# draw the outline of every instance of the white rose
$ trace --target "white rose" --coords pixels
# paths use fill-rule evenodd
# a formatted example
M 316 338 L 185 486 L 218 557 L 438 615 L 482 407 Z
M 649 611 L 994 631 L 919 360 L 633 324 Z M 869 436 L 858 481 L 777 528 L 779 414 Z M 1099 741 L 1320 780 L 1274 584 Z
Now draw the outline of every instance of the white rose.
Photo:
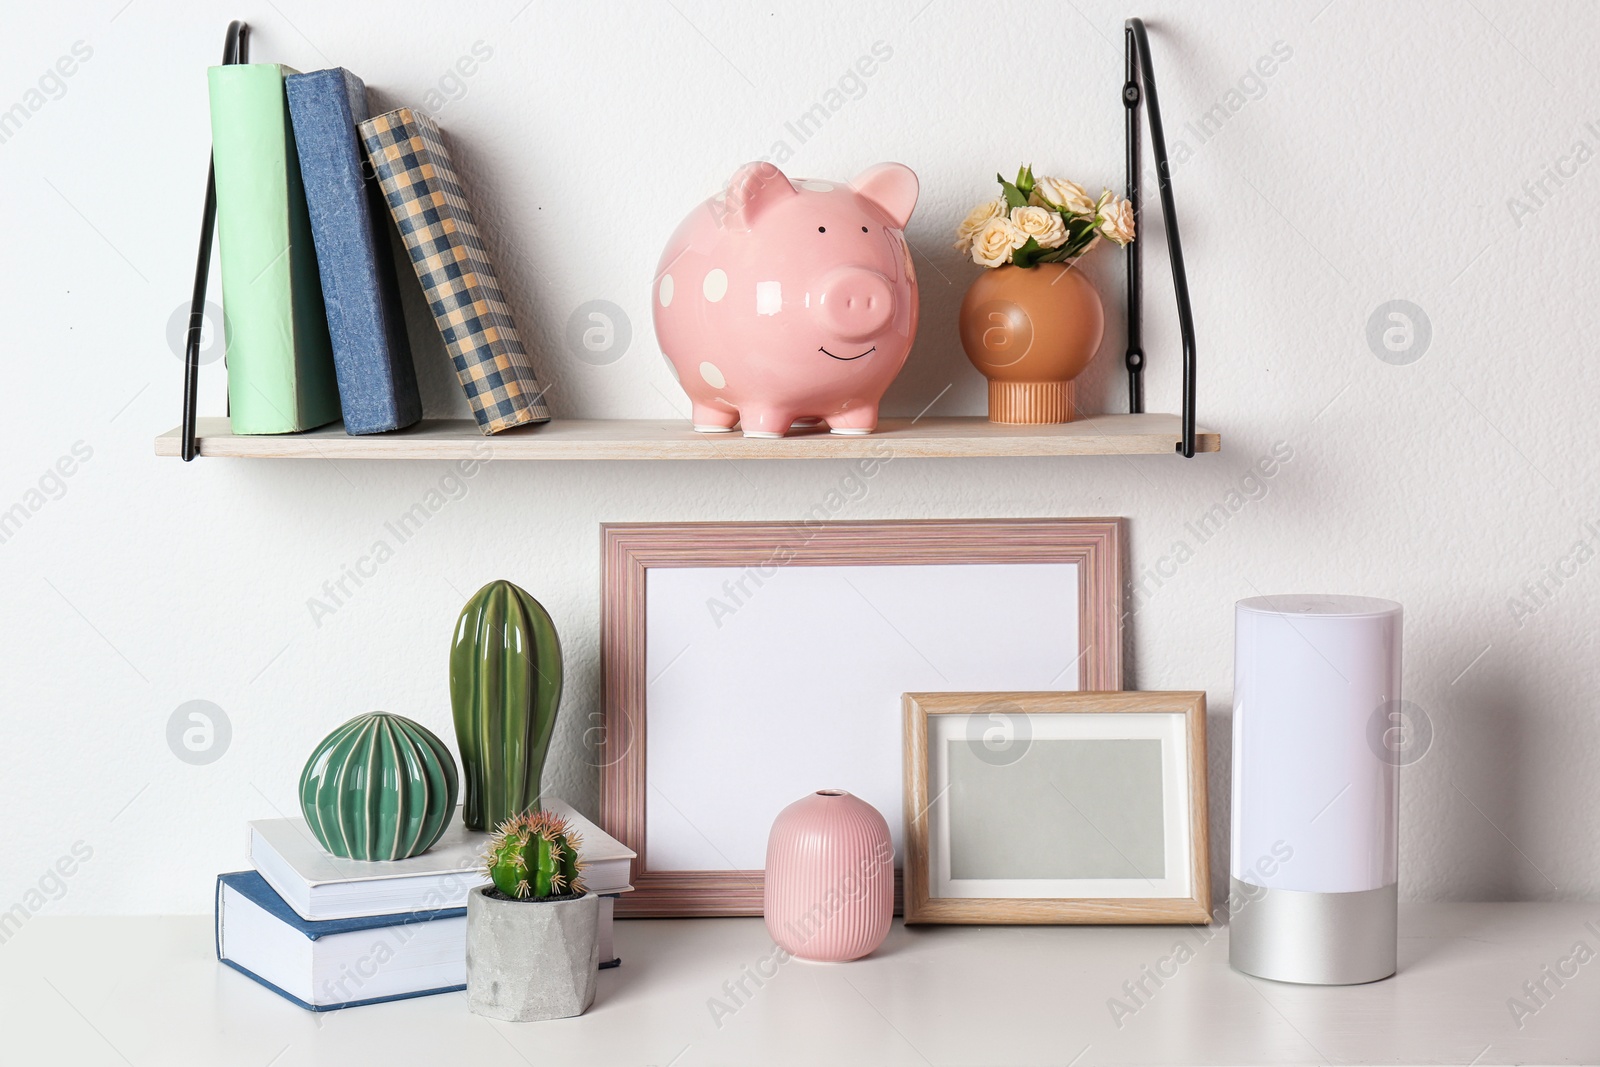
M 1067 241 L 1068 234 L 1060 214 L 1051 208 L 1035 206 L 1013 208 L 1010 219 L 1022 232 L 1036 241 L 1040 247 L 1047 249 L 1057 248 Z
M 1029 203 L 1036 206 L 1044 206 L 1066 211 L 1075 215 L 1094 216 L 1095 203 L 1082 186 L 1072 181 L 1050 177 L 1036 178 L 1034 187 L 1029 197 Z
M 1102 207 L 1099 228 L 1100 232 L 1108 239 L 1121 246 L 1125 246 L 1135 239 L 1135 222 L 1133 208 L 1130 201 L 1123 199 L 1110 201 Z
M 958 251 L 967 252 L 971 248 L 974 237 L 981 228 L 992 219 L 1006 217 L 1007 209 L 1004 199 L 997 198 L 977 205 L 956 229 L 957 240 L 954 246 Z
M 998 267 L 1008 262 L 1013 251 L 1026 243 L 1029 236 L 1008 218 L 1002 216 L 991 219 L 982 226 L 972 238 L 971 253 L 973 260 L 980 265 L 988 267 Z

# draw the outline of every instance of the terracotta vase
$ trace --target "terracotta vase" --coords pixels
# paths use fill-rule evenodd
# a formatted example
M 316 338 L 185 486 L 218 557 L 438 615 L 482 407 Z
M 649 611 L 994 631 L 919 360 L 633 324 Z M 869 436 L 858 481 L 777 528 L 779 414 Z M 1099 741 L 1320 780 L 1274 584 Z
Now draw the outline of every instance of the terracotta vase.
M 968 360 L 989 380 L 989 419 L 998 423 L 1063 423 L 1072 421 L 1075 409 L 1073 379 L 1087 366 L 1101 343 L 1105 313 L 1098 293 L 1082 272 L 1070 264 L 1046 263 L 1027 268 L 1008 265 L 984 271 L 964 295 L 958 327 Z
M 845 791 L 831 789 L 815 792 L 786 807 L 776 818 L 769 836 L 765 871 L 764 918 L 773 941 L 795 958 L 826 962 L 845 962 L 872 953 L 887 936 L 893 912 L 893 848 L 886 820 L 874 807 Z

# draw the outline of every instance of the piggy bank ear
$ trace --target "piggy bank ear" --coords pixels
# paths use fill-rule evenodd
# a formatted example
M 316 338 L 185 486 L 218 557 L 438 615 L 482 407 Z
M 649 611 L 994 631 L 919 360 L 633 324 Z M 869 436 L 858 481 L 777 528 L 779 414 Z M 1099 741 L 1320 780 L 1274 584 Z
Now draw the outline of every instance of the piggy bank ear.
M 880 163 L 863 172 L 850 183 L 853 188 L 884 211 L 896 228 L 903 229 L 912 215 L 919 193 L 918 179 L 910 168 L 898 163 Z
M 725 210 L 730 221 L 743 228 L 748 228 L 763 214 L 774 206 L 797 194 L 792 184 L 779 168 L 768 162 L 754 162 L 742 166 L 730 180 L 725 196 Z

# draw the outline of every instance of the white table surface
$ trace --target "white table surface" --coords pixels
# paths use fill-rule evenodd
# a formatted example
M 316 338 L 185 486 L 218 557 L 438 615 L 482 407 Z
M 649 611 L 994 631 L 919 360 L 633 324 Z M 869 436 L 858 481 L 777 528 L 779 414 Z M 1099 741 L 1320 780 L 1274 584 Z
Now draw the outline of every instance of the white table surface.
M 534 1024 L 491 1022 L 468 1013 L 462 993 L 318 1014 L 303 1011 L 213 960 L 209 918 L 33 918 L 0 948 L 0 1063 L 80 1065 L 466 1065 L 910 1064 L 1475 1064 L 1600 1062 L 1600 956 L 1578 967 L 1519 1028 L 1507 1002 L 1583 943 L 1600 953 L 1600 904 L 1402 904 L 1399 975 L 1382 983 L 1344 988 L 1302 987 L 1246 978 L 1227 967 L 1227 930 L 1164 927 L 895 927 L 878 954 L 849 965 L 786 964 L 732 1013 L 713 1019 L 712 997 L 734 1007 L 723 986 L 772 952 L 764 926 L 756 919 L 618 921 L 615 935 L 623 966 L 602 973 L 595 1006 L 581 1018 Z M 1117 1022 L 1107 1002 L 1183 943 L 1194 953 L 1144 1004 Z

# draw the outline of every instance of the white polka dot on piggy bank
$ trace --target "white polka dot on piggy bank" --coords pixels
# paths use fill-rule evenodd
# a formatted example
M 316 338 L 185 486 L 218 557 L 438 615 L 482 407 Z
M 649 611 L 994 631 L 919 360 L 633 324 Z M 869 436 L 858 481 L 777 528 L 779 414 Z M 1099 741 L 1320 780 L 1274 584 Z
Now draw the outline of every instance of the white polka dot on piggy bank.
M 911 169 L 896 163 L 876 164 L 849 182 L 790 179 L 772 164 L 751 163 L 737 171 L 727 187 L 694 209 L 673 233 L 656 273 L 655 333 L 691 403 L 694 429 L 722 433 L 737 427 L 750 436 L 783 436 L 798 422 L 823 423 L 834 433 L 869 433 L 877 427 L 880 400 L 906 361 L 918 324 L 918 291 L 903 230 L 916 204 L 919 183 Z

